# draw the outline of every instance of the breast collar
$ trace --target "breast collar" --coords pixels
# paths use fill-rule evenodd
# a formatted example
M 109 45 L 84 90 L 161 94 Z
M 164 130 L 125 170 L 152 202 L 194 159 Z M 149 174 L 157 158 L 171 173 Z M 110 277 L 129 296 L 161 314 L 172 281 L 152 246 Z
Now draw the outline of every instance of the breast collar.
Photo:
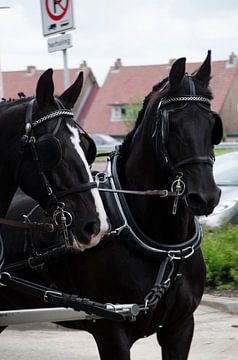
M 150 238 L 142 232 L 135 220 L 129 208 L 125 197 L 123 193 L 103 193 L 102 197 L 106 211 L 109 217 L 111 223 L 112 229 L 108 235 L 119 235 L 131 246 L 132 246 L 144 254 L 150 255 L 161 258 L 161 256 L 179 260 L 189 258 L 200 245 L 202 238 L 202 232 L 201 227 L 196 217 L 195 218 L 195 231 L 193 236 L 185 242 L 179 244 L 169 245 L 159 243 Z M 104 187 L 118 190 L 122 189 L 118 174 L 118 160 L 120 155 L 118 149 L 108 160 L 105 180 L 104 184 L 100 184 Z

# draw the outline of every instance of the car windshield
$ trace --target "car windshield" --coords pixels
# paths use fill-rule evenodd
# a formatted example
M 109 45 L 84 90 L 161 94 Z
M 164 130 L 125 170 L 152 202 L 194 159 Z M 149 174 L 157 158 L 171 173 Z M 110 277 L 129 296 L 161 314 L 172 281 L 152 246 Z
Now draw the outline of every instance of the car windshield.
M 104 145 L 116 145 L 120 143 L 112 137 L 108 135 L 104 134 L 90 134 L 90 135 L 95 142 L 97 146 Z
M 214 175 L 217 185 L 224 186 L 238 186 L 238 152 L 233 152 L 235 153 L 230 153 L 222 156 L 218 156 L 216 159 L 214 166 Z

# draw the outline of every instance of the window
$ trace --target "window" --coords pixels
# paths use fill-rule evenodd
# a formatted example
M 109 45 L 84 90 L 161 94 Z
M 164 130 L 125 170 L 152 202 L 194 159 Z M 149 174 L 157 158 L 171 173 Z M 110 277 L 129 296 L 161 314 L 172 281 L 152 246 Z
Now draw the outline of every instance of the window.
M 112 105 L 111 117 L 111 121 L 122 121 L 123 119 L 126 115 L 126 106 L 124 105 Z

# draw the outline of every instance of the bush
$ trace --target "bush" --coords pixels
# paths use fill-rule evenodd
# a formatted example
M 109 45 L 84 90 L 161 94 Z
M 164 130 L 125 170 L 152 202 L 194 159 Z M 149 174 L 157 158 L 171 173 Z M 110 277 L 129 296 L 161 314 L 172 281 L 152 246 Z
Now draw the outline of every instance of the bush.
M 202 248 L 205 261 L 207 269 L 207 286 L 210 286 L 218 288 L 229 288 L 238 286 L 238 225 L 226 225 L 228 226 L 217 228 L 211 229 L 207 228 L 203 228 L 203 235 Z

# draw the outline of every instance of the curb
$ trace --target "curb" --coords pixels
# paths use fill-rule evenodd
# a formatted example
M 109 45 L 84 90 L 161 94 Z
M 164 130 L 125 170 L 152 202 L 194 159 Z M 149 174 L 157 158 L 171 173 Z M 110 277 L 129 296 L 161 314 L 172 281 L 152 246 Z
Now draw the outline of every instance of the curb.
M 225 297 L 219 296 L 219 297 L 212 295 L 204 294 L 201 301 L 201 304 L 212 307 L 221 311 L 226 312 L 230 314 L 238 314 L 238 299 L 234 298 Z

